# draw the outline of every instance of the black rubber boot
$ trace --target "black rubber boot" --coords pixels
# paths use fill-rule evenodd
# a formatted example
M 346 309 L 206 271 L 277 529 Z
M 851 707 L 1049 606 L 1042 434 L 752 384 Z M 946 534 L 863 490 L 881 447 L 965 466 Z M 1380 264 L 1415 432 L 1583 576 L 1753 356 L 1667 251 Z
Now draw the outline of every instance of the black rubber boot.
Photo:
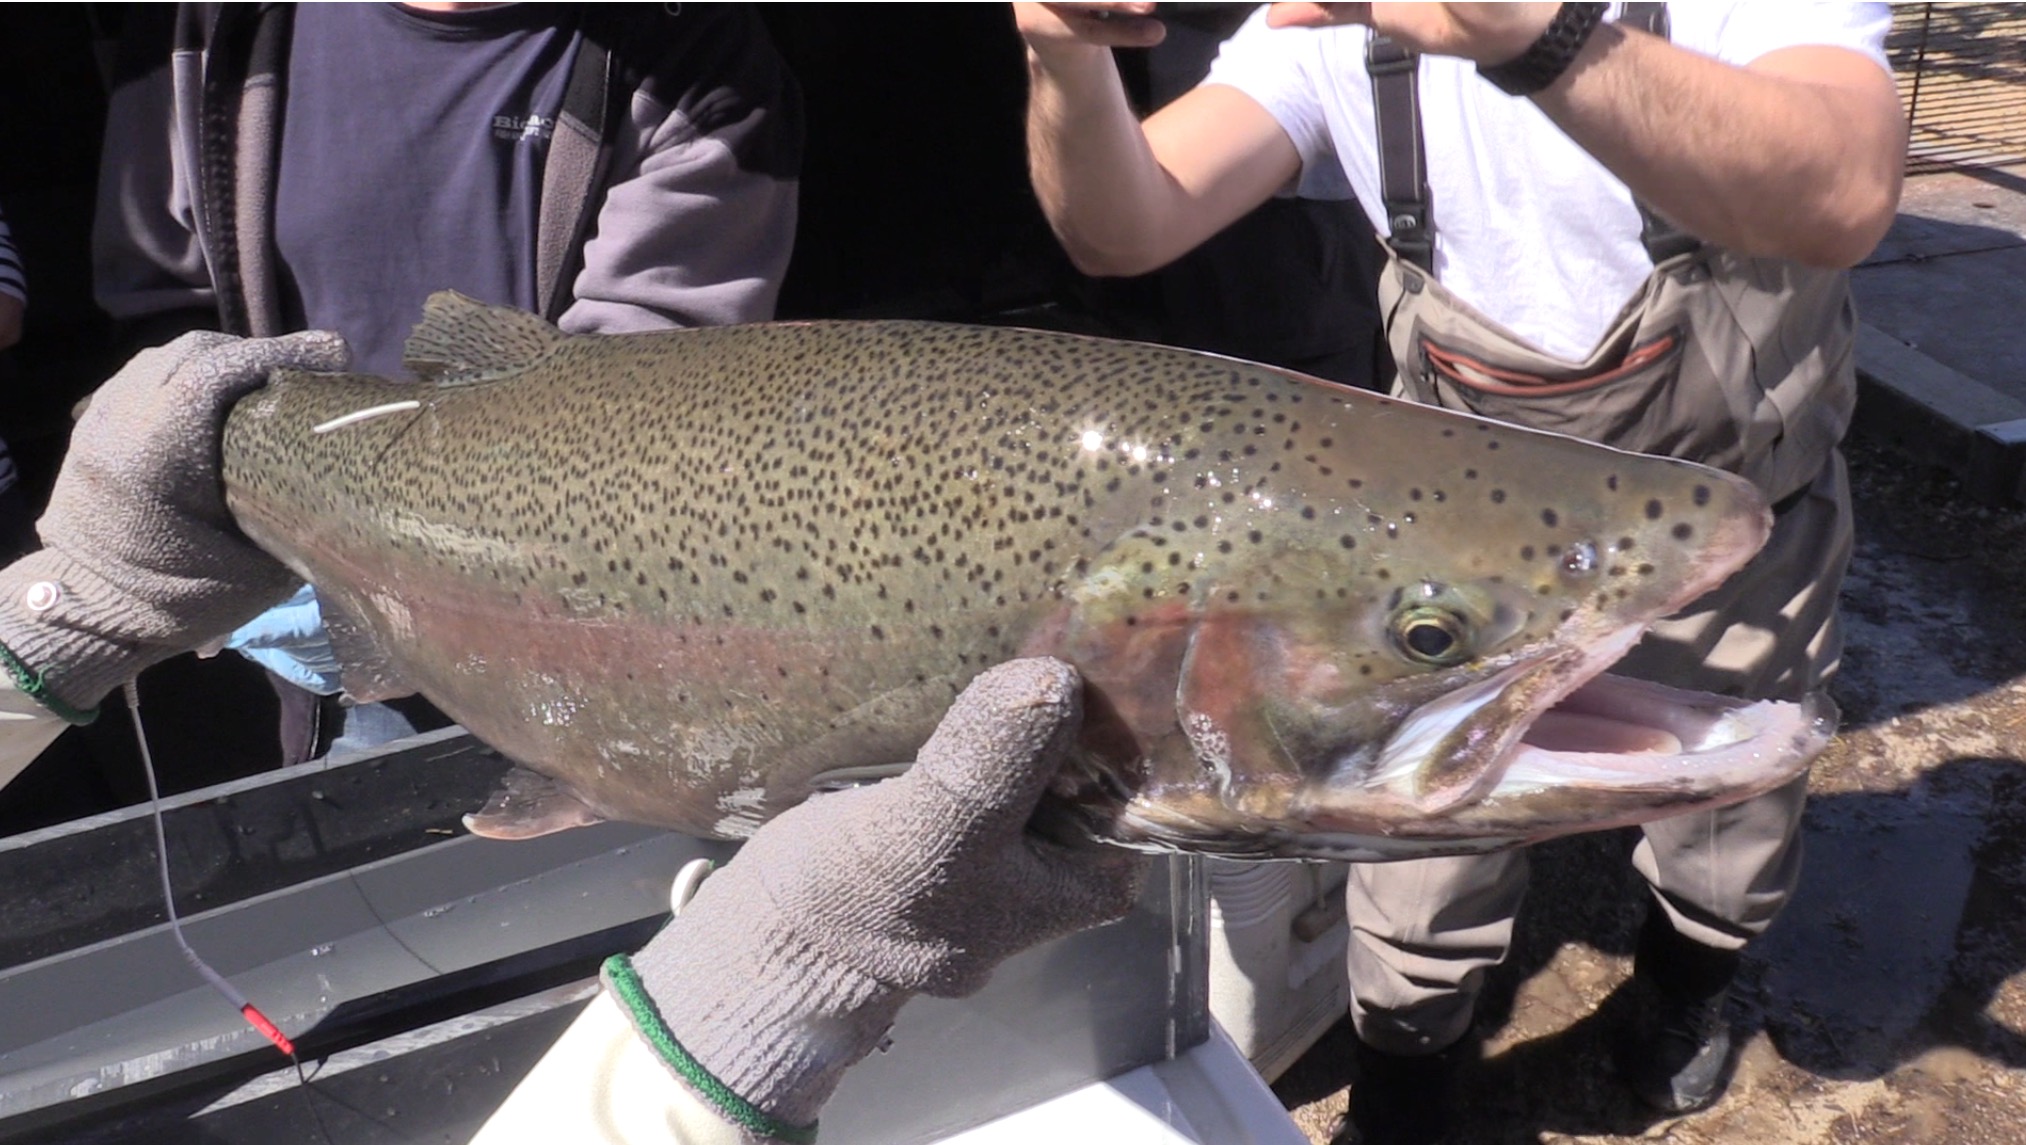
M 1640 935 L 1635 956 L 1635 979 L 1651 1000 L 1646 1014 L 1619 1048 L 1617 1070 L 1640 1100 L 1660 1111 L 1679 1114 L 1707 1108 L 1720 1097 L 1730 1078 L 1732 1042 L 1725 1007 L 1741 954 L 1709 947 L 1681 936 L 1661 910 L 1650 910 Z
M 1331 1145 L 1442 1145 L 1449 1140 L 1450 1088 L 1462 1053 L 1457 1045 L 1431 1055 L 1401 1056 L 1382 1052 L 1360 1042 L 1356 1048 L 1357 1076 L 1350 1093 L 1348 1113 L 1331 1139 Z

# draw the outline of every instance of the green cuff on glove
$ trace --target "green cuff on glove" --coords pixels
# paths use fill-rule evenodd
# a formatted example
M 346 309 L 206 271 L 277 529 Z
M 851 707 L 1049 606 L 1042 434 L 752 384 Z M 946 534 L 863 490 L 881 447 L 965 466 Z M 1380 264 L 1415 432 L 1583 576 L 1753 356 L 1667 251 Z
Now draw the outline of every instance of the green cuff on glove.
M 54 694 L 48 686 L 45 677 L 31 668 L 4 645 L 0 645 L 0 667 L 4 667 L 19 692 L 31 698 L 67 723 L 78 726 L 87 725 L 95 721 L 99 713 L 98 708 L 78 709 L 68 704 Z
M 653 1000 L 641 982 L 628 957 L 615 954 L 603 964 L 601 975 L 609 991 L 628 1015 L 637 1031 L 667 1066 L 726 1117 L 752 1133 L 796 1145 L 808 1145 L 816 1140 L 817 1123 L 797 1127 L 768 1115 L 721 1082 L 684 1049 L 667 1026 Z

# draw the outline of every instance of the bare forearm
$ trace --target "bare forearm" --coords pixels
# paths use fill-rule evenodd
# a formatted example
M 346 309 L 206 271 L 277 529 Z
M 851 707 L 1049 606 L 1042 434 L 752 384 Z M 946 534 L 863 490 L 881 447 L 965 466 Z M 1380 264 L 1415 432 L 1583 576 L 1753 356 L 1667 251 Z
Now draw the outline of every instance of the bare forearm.
M 1748 254 L 1788 258 L 1819 266 L 1848 266 L 1865 257 L 1891 224 L 1899 193 L 1905 129 L 1890 78 L 1858 54 L 1831 48 L 1789 48 L 1742 69 L 1676 47 L 1644 33 L 1607 25 L 1599 27 L 1570 71 L 1535 98 L 1546 114 L 1654 208 L 1697 236 Z
M 1138 275 L 1167 264 L 1239 218 L 1295 176 L 1301 164 L 1293 143 L 1266 109 L 1234 89 L 1216 86 L 1195 88 L 1141 124 L 1127 101 L 1109 49 L 1157 44 L 1166 32 L 1149 3 L 1112 4 L 1015 4 L 1016 20 L 1028 45 L 1030 88 L 1028 132 L 1031 177 L 1043 209 L 1074 263 L 1086 272 L 1101 275 Z
M 1027 131 L 1031 178 L 1043 210 L 1074 263 L 1089 274 L 1140 274 L 1170 260 L 1161 256 L 1155 206 L 1171 189 L 1126 99 L 1109 49 L 1092 48 L 1054 54 L 1045 64 L 1033 50 L 1029 51 L 1030 96 Z

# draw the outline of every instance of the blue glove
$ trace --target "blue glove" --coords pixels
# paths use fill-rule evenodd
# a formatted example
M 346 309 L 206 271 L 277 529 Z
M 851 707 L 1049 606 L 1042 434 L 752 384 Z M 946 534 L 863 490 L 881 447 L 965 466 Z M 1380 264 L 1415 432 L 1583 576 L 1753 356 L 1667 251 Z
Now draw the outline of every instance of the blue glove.
M 233 632 L 224 645 L 302 688 L 325 696 L 341 692 L 340 664 L 325 631 L 314 589 L 305 583 L 284 603 L 274 606 Z

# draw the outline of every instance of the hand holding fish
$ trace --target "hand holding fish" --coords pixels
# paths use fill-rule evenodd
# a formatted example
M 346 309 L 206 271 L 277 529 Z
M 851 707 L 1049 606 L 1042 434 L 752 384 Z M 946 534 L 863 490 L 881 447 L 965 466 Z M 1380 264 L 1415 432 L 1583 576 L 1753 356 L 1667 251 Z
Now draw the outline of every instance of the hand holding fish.
M 1347 24 L 1365 24 L 1420 53 L 1455 56 L 1488 65 L 1504 63 L 1521 55 L 1540 37 L 1560 6 L 1550 3 L 1277 3 L 1270 6 L 1266 22 L 1275 28 L 1308 28 Z
M 9 651 L 17 674 L 47 672 L 23 689 L 54 708 L 91 705 L 114 686 L 161 659 L 227 632 L 288 592 L 296 576 L 244 539 L 225 508 L 219 474 L 220 429 L 234 400 L 265 382 L 273 368 L 342 369 L 349 357 L 343 341 L 331 333 L 303 333 L 275 339 L 244 339 L 200 331 L 136 356 L 99 390 L 77 427 L 45 514 L 37 525 L 45 548 L 0 571 L 0 643 Z
M 1012 661 L 980 676 L 956 701 L 910 771 L 890 781 L 815 798 L 765 827 L 630 964 L 618 958 L 607 966 L 608 992 L 564 1038 L 493 1120 L 526 1131 L 528 1116 L 563 1131 L 569 1116 L 611 1126 L 631 1119 L 607 1103 L 639 1104 L 646 1096 L 614 1075 L 597 1084 L 576 1075 L 600 1062 L 647 1058 L 647 1044 L 699 1094 L 720 1083 L 785 1137 L 811 1122 L 848 1067 L 876 1047 L 905 1000 L 916 993 L 955 997 L 979 990 L 1001 960 L 1042 941 L 1121 917 L 1134 901 L 1145 861 L 1124 851 L 1065 849 L 1029 834 L 1024 826 L 1080 725 L 1082 681 L 1071 666 L 1049 658 Z M 573 1044 L 572 1038 L 607 1038 L 604 1053 Z M 721 1101 L 720 1113 L 753 1126 Z
M 1154 3 L 1014 3 L 1017 27 L 1033 51 L 1039 54 L 1090 47 L 1149 47 L 1165 39 L 1166 26 L 1154 16 Z

